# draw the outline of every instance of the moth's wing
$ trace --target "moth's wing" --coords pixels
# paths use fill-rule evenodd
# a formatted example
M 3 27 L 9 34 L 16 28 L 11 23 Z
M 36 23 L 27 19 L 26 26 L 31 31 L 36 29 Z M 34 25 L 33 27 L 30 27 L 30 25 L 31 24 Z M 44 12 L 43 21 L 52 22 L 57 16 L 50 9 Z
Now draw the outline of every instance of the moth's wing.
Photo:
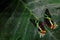
M 39 21 L 36 16 L 32 15 L 31 15 L 30 19 L 31 23 L 35 26 L 37 26 L 37 24 L 35 24 Z
M 45 15 L 43 16 L 49 15 L 47 16 L 51 18 L 51 15 L 48 9 L 45 10 Z
M 44 17 L 44 21 L 49 27 L 53 27 L 54 30 L 56 27 L 56 26 L 54 22 L 51 17 L 51 15 L 48 9 L 46 9 L 45 12 Z M 49 19 L 45 18 L 48 16 L 51 20 L 49 21 Z M 51 25 L 50 21 L 53 23 L 53 26 L 51 26 L 52 24 Z

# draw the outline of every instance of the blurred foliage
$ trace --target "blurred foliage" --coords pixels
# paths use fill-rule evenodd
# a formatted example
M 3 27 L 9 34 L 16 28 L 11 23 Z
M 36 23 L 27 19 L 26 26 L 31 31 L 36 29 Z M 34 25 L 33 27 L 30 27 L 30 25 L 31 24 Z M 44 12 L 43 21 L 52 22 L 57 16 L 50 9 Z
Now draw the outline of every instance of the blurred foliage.
M 60 26 L 59 28 L 60 24 L 60 17 L 59 19 L 60 15 L 60 7 L 59 3 L 60 5 L 60 0 L 0 0 L 0 40 L 59 40 L 60 38 L 59 34 L 60 36 Z M 54 30 L 49 29 L 51 28 L 46 28 L 47 32 L 47 33 L 44 37 L 40 38 L 38 33 L 37 30 L 30 21 L 31 15 L 32 14 L 39 18 L 41 20 L 45 19 L 43 18 L 44 16 L 44 12 L 47 7 L 50 11 L 52 16 L 52 18 L 56 23 L 57 21 L 58 27 Z

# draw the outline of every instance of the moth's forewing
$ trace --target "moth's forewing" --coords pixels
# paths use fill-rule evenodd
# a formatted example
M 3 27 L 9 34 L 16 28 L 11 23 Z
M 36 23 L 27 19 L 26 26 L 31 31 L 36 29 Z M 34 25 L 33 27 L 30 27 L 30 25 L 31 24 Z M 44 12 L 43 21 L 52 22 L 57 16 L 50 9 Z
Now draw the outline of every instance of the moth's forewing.
M 52 18 L 51 17 L 51 15 L 48 9 L 46 9 L 45 12 L 44 16 L 48 15 L 48 17 Z M 45 15 L 45 14 L 46 14 L 47 15 Z
M 45 24 L 48 24 L 46 25 L 52 29 L 54 29 L 54 25 L 55 25 L 51 17 L 51 15 L 48 9 L 46 9 L 45 12 L 44 16 L 44 20 Z M 49 17 L 51 19 L 48 19 Z M 46 18 L 47 16 L 48 18 Z
M 44 23 L 43 25 L 44 22 L 43 22 L 39 20 L 38 20 L 34 17 L 35 18 L 30 18 L 31 23 L 36 27 L 37 27 L 38 31 L 38 34 L 39 32 L 40 36 L 44 36 L 46 33 L 46 31 L 44 27 Z M 37 23 L 38 23 L 38 24 L 37 25 Z

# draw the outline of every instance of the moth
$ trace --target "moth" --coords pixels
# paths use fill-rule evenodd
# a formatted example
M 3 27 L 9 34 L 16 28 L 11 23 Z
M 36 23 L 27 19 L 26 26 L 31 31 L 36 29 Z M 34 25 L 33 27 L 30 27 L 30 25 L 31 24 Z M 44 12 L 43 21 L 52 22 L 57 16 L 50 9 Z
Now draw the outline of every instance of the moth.
M 31 18 L 30 20 L 33 24 L 38 30 L 38 33 L 40 34 L 40 38 L 42 36 L 43 37 L 46 33 L 45 25 L 47 25 L 49 28 L 54 29 L 56 28 L 57 24 L 53 21 L 50 13 L 48 9 L 45 10 L 44 18 L 44 22 L 42 22 L 42 21 L 35 18 Z

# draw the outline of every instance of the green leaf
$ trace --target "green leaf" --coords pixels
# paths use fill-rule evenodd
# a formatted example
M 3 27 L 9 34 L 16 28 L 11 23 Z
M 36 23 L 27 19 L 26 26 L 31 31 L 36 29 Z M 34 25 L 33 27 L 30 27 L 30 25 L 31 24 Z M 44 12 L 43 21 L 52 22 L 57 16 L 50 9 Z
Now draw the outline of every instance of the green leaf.
M 59 19 L 60 15 L 60 7 L 59 3 L 60 5 L 60 0 L 11 0 L 7 1 L 9 0 L 4 1 L 4 0 L 0 2 L 0 7 L 1 5 L 0 10 L 0 40 L 59 40 L 60 38 L 59 34 L 60 36 L 60 26 L 59 28 L 60 24 L 60 17 Z M 40 34 L 38 34 L 38 32 L 36 28 L 34 26 L 30 21 L 31 16 L 33 15 L 39 19 L 40 20 L 44 21 L 44 17 L 45 9 L 48 8 L 51 14 L 53 21 L 57 23 L 58 25 L 58 27 L 54 30 L 49 29 L 51 28 L 46 28 L 47 32 L 45 36 L 41 38 L 40 37 L 39 38 Z

